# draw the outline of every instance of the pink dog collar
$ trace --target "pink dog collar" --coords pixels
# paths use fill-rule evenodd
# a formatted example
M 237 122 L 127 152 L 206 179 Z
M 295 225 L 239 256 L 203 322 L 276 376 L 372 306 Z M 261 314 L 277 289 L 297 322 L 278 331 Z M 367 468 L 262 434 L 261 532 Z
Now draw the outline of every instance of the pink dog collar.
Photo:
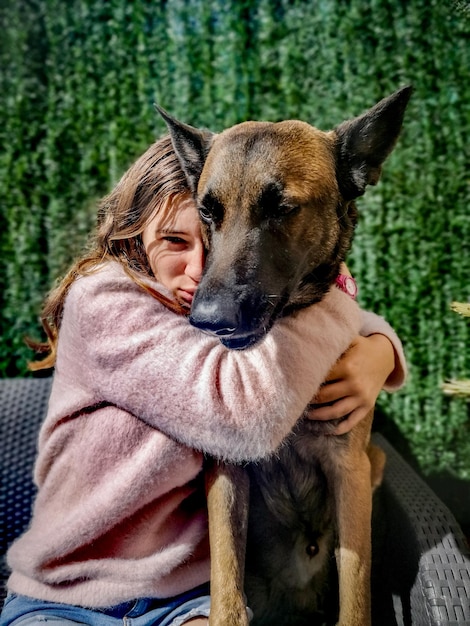
M 358 290 L 356 281 L 352 276 L 341 274 L 339 274 L 335 281 L 336 286 L 348 295 L 354 299 L 356 299 L 357 294 Z

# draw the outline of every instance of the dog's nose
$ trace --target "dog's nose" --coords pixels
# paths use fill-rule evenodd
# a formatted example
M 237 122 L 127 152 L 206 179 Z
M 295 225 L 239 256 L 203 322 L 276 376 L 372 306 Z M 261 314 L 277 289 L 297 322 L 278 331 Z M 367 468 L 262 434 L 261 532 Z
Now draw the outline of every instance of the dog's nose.
M 232 307 L 226 305 L 229 303 L 199 300 L 200 301 L 193 301 L 193 304 L 189 320 L 192 325 L 207 333 L 220 337 L 231 337 L 237 330 L 239 323 L 236 314 Z

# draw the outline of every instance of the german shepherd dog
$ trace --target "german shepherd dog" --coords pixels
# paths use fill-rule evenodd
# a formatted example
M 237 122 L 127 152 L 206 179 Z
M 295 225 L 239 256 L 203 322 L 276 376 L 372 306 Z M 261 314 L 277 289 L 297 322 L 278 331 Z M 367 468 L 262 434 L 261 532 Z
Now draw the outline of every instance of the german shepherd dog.
M 243 349 L 260 341 L 278 318 L 321 300 L 333 285 L 351 244 L 357 216 L 354 200 L 379 179 L 383 162 L 393 149 L 400 131 L 412 87 L 405 87 L 384 99 L 359 117 L 339 124 L 333 131 L 324 132 L 302 121 L 244 122 L 217 134 L 187 126 L 157 107 L 168 126 L 173 144 L 197 202 L 208 250 L 207 264 L 191 308 L 190 323 L 204 331 L 215 335 L 230 349 Z M 346 435 L 326 436 L 334 425 L 301 418 L 289 439 L 272 458 L 244 468 L 214 462 L 206 477 L 211 551 L 211 626 L 243 626 L 248 622 L 243 592 L 255 614 L 253 624 L 271 626 L 336 623 L 342 626 L 368 626 L 371 622 L 370 593 L 372 487 L 380 481 L 385 456 L 369 444 L 372 413 Z

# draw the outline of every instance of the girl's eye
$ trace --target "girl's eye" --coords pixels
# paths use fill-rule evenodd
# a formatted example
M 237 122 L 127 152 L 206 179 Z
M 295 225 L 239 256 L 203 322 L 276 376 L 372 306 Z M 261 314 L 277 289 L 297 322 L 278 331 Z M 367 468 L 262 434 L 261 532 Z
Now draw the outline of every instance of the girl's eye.
M 185 243 L 185 242 L 182 238 L 174 236 L 166 236 L 162 239 L 171 243 Z
M 187 244 L 187 241 L 177 236 L 165 236 L 161 239 L 166 242 L 167 242 L 169 248 L 173 250 L 180 250 L 184 248 Z

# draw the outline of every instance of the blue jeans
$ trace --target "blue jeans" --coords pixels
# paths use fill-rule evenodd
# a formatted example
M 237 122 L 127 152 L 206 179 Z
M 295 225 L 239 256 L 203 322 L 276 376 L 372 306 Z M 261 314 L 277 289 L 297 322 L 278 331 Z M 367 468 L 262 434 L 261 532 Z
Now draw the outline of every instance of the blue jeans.
M 209 586 L 207 584 L 172 598 L 162 600 L 156 599 L 139 599 L 123 603 L 113 607 L 106 607 L 98 609 L 89 609 L 77 606 L 44 601 L 10 593 L 6 599 L 0 618 L 0 626 L 31 626 L 39 624 L 49 623 L 53 626 L 67 625 L 72 626 L 82 625 L 93 626 L 130 626 L 180 626 L 190 619 L 197 617 L 208 617 L 210 606 Z

